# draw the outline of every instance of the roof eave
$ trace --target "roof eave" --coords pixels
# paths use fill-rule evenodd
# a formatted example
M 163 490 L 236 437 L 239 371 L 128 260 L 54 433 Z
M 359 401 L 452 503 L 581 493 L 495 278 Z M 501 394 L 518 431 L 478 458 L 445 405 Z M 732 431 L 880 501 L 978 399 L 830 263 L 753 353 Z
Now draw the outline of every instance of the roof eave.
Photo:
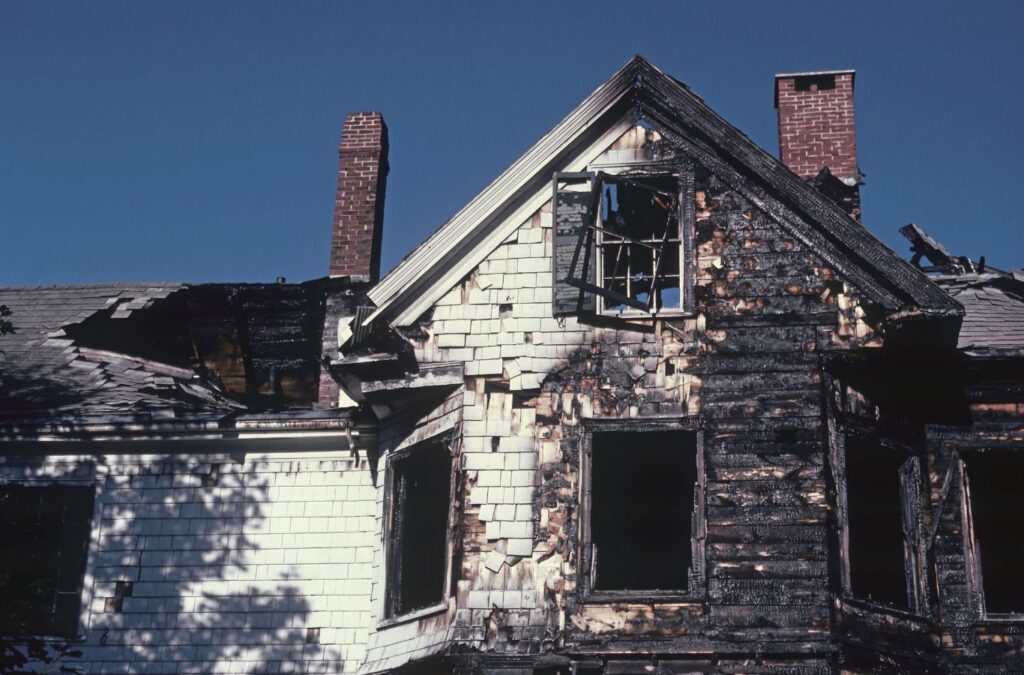
M 602 84 L 464 207 L 438 229 L 392 270 L 368 294 L 378 309 L 367 319 L 367 323 L 383 317 L 393 320 L 392 304 L 402 292 L 446 255 L 472 239 L 471 235 L 487 214 L 499 208 L 522 189 L 552 158 L 561 154 L 576 140 L 578 136 L 632 91 L 636 76 L 648 62 L 640 56 L 635 56 L 608 80 Z

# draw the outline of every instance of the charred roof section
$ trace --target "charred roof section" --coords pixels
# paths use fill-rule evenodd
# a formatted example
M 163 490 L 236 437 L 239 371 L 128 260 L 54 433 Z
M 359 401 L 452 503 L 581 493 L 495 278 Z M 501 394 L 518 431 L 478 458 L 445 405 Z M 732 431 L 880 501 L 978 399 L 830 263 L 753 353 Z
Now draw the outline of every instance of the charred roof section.
M 0 426 L 23 428 L 84 423 L 113 423 L 146 420 L 153 422 L 214 420 L 246 412 L 313 409 L 317 401 L 321 365 L 324 356 L 323 331 L 328 297 L 334 306 L 356 304 L 366 287 L 343 277 L 296 284 L 201 284 L 64 286 L 2 289 L 0 295 L 10 310 L 16 333 L 2 337 L 0 360 Z

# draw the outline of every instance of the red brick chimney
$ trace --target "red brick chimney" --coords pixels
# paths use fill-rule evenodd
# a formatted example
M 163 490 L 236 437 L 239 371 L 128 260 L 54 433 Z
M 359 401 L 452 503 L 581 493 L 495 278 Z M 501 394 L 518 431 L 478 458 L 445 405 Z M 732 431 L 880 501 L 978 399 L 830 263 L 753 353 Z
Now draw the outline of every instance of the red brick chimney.
M 340 159 L 329 266 L 329 276 L 364 276 L 373 284 L 379 279 L 385 193 L 388 170 L 388 131 L 380 113 L 374 112 L 348 113 L 344 123 L 339 151 Z
M 812 182 L 852 215 L 859 219 L 860 203 L 858 186 L 863 183 L 857 160 L 853 101 L 855 72 L 850 70 L 775 75 L 775 106 L 778 112 L 780 160 L 798 175 Z

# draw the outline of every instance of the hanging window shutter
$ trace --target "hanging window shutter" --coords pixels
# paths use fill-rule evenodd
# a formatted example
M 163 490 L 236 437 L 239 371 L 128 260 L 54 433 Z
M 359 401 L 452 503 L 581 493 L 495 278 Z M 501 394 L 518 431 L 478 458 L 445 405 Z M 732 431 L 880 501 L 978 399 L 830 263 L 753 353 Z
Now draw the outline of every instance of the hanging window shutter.
M 552 264 L 553 276 L 553 311 L 555 316 L 596 311 L 595 295 L 567 282 L 570 275 L 588 282 L 592 286 L 596 285 L 596 264 L 592 233 L 587 231 L 587 225 L 592 223 L 599 200 L 599 188 L 596 173 L 556 173 L 554 177 L 553 218 L 554 231 Z M 577 251 L 582 232 L 590 244 Z

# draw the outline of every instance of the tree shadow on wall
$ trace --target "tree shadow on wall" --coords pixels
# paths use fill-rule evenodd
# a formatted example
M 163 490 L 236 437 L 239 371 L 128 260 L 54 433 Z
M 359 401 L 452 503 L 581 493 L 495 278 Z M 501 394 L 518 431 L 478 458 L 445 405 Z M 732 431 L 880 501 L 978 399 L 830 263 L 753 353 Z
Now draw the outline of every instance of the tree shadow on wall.
M 307 496 L 302 490 L 273 491 L 276 473 L 265 461 L 239 462 L 222 457 L 194 456 L 161 460 L 121 457 L 97 457 L 93 470 L 105 474 L 97 500 L 100 518 L 86 581 L 85 598 L 90 598 L 83 641 L 72 646 L 80 655 L 65 655 L 48 665 L 38 660 L 24 672 L 92 672 L 109 669 L 137 673 L 215 673 L 340 672 L 343 656 L 337 646 L 322 644 L 327 614 L 313 604 L 323 594 L 322 581 L 303 578 L 294 551 L 328 544 L 326 536 L 293 534 L 292 519 L 302 520 Z M 60 482 L 81 469 L 79 461 L 53 459 L 30 468 Z

